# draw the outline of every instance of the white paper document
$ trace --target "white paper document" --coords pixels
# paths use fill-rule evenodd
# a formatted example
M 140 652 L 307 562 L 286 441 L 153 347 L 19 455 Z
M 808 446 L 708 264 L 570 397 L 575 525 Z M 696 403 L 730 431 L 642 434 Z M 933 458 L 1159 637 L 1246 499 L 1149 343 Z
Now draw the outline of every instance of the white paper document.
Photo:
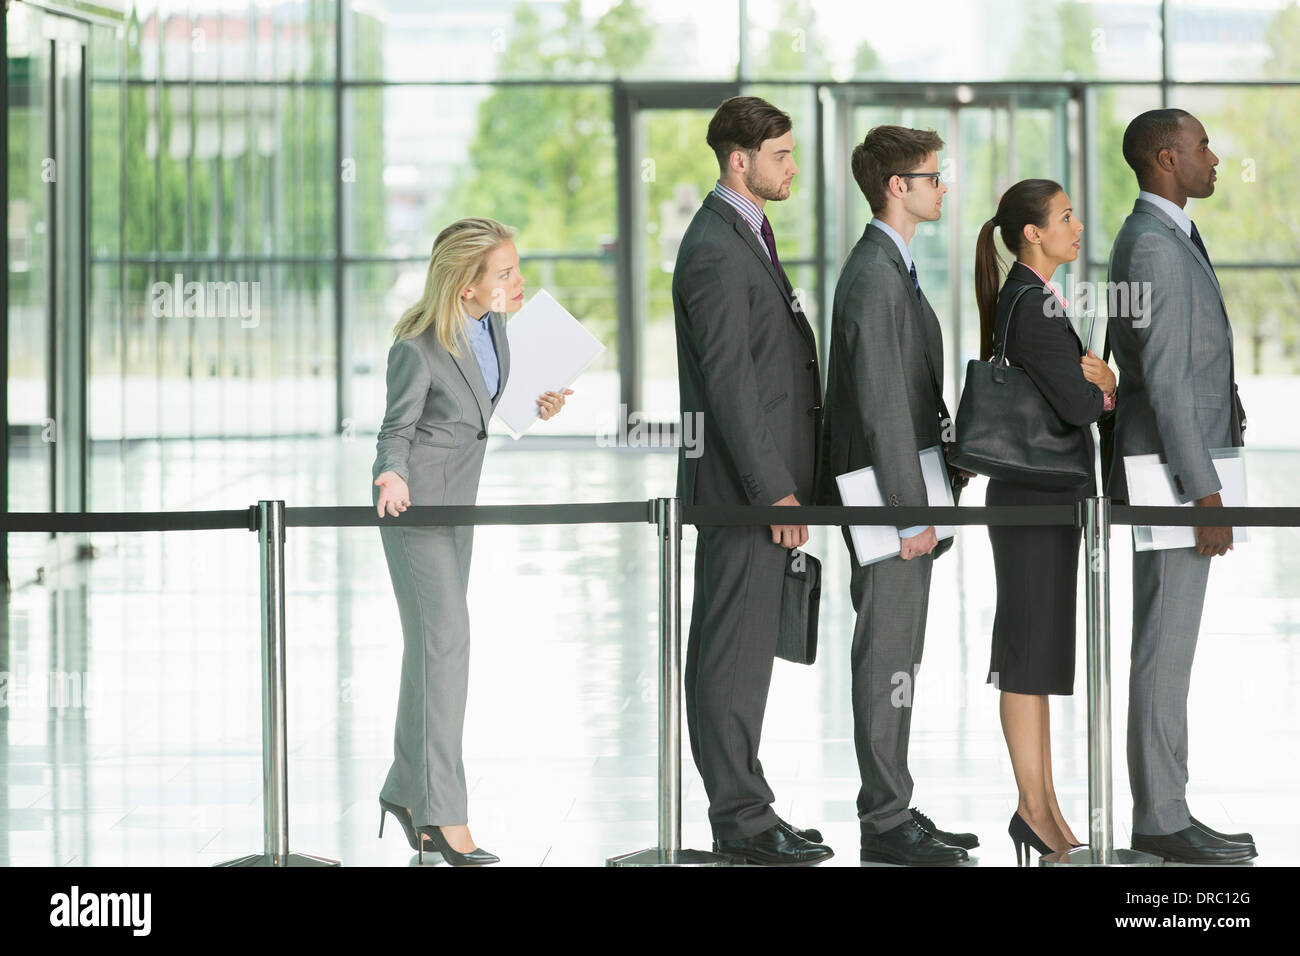
M 1136 506 L 1168 506 L 1195 507 L 1193 502 L 1179 502 L 1168 465 L 1161 462 L 1159 454 L 1124 457 L 1130 504 Z M 1246 507 L 1245 471 L 1241 448 L 1210 449 L 1210 454 L 1222 487 L 1220 495 L 1224 507 Z M 1135 551 L 1143 551 L 1195 547 L 1195 532 L 1193 527 L 1161 526 L 1135 526 L 1133 532 Z M 1233 527 L 1233 544 L 1248 541 L 1247 529 Z
M 604 346 L 545 290 L 539 290 L 506 325 L 510 354 L 510 368 L 506 385 L 495 409 L 495 415 L 516 440 L 539 419 L 537 399 L 545 391 L 564 391 L 603 350 Z
M 859 565 L 864 566 L 898 555 L 901 549 L 901 541 L 896 526 L 850 526 L 850 536 Z M 941 447 L 934 446 L 919 452 L 919 459 L 928 497 L 928 504 L 932 506 L 953 506 L 954 502 L 945 460 Z M 836 480 L 844 506 L 864 507 L 881 506 L 885 503 L 872 466 L 838 476 Z M 953 526 L 935 526 L 936 535 L 940 539 L 953 537 L 955 532 Z

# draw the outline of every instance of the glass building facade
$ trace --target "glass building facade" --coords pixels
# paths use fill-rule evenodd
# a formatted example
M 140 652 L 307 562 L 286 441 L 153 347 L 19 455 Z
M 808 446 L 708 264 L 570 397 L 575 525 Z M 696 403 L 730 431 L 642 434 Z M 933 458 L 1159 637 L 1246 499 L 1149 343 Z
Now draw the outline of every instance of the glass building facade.
M 852 145 L 881 121 L 936 128 L 948 143 L 941 162 L 951 191 L 943 221 L 921 228 L 915 249 L 922 280 L 945 325 L 950 393 L 978 344 L 971 269 L 975 235 L 1007 184 L 1032 175 L 1061 180 L 1084 216 L 1086 248 L 1072 279 L 1103 279 L 1111 240 L 1136 194 L 1118 145 L 1128 117 L 1162 103 L 1187 108 L 1201 117 L 1221 158 L 1219 192 L 1194 212 L 1215 258 L 1238 338 L 1239 376 L 1261 378 L 1252 412 L 1282 401 L 1300 364 L 1294 301 L 1300 276 L 1300 226 L 1286 159 L 1300 107 L 1300 7 L 1288 2 L 989 0 L 932 3 L 923 29 L 888 30 L 890 3 L 825 0 L 741 0 L 700 5 L 682 0 L 486 0 L 472 5 L 394 0 L 289 0 L 285 2 L 10 3 L 5 23 L 7 504 L 15 510 L 178 508 L 169 441 L 335 435 L 368 441 L 382 417 L 384 362 L 395 318 L 420 294 L 433 235 L 457 216 L 488 215 L 518 227 L 527 281 L 560 299 L 607 347 L 582 380 L 583 398 L 549 432 L 594 435 L 613 427 L 620 404 L 661 422 L 676 418 L 676 385 L 670 283 L 678 239 L 717 173 L 703 133 L 715 103 L 739 91 L 763 95 L 793 115 L 800 174 L 790 200 L 769 209 L 786 266 L 820 335 L 839 265 L 869 215 L 847 165 Z

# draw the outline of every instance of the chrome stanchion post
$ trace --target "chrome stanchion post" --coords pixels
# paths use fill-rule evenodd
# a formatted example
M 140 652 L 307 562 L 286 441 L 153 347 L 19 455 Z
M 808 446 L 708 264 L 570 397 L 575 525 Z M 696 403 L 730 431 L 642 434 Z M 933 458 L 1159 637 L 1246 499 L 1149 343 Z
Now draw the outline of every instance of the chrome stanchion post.
M 705 866 L 730 865 L 729 859 L 713 853 L 681 848 L 681 694 L 682 678 L 681 655 L 681 504 L 678 498 L 654 499 L 654 515 L 658 531 L 659 549 L 659 623 L 660 645 L 659 688 L 658 846 L 607 859 L 607 866 Z
M 1092 497 L 1082 501 L 1085 533 L 1085 553 L 1088 563 L 1085 576 L 1087 647 L 1086 652 L 1088 717 L 1089 781 L 1089 844 L 1069 851 L 1047 855 L 1040 859 L 1040 865 L 1129 866 L 1161 865 L 1162 861 L 1157 857 L 1127 848 L 1115 848 L 1113 839 L 1112 742 L 1110 680 L 1110 498 Z
M 264 852 L 217 864 L 223 866 L 338 866 L 339 861 L 289 851 L 287 776 L 287 724 L 286 701 L 284 570 L 285 506 L 283 501 L 261 500 L 258 505 L 262 639 Z
M 663 863 L 676 864 L 681 847 L 681 599 L 681 540 L 680 499 L 673 498 L 657 500 L 656 514 L 660 551 L 661 576 L 666 586 L 660 588 L 659 608 L 661 635 L 659 686 L 659 814 L 658 837 Z

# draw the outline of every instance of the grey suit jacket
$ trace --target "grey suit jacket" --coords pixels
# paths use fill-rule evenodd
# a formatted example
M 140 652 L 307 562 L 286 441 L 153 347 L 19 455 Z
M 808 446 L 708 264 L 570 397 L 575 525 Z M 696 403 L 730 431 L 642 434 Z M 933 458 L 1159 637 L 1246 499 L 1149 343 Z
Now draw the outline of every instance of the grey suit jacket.
M 467 345 L 460 356 L 452 356 L 439 342 L 432 327 L 417 337 L 397 340 L 390 348 L 387 366 L 387 400 L 385 417 L 378 435 L 376 458 L 372 468 L 372 479 L 387 471 L 394 471 L 408 483 L 412 505 L 474 504 L 486 445 L 488 422 L 508 378 L 510 359 L 503 314 L 493 312 L 490 323 L 500 371 L 497 396 L 489 397 L 476 357 Z
M 882 230 L 869 224 L 843 265 L 834 294 L 818 504 L 841 504 L 835 476 L 873 465 L 886 505 L 903 507 L 926 506 L 928 499 L 917 452 L 941 443 L 940 416 L 937 395 L 943 384 L 943 347 L 941 327 L 927 299 L 922 308 L 898 247 Z
M 792 288 L 740 214 L 731 205 L 709 193 L 687 229 L 679 249 L 672 285 L 676 332 L 681 415 L 703 415 L 703 440 L 699 457 L 688 457 L 685 446 L 679 452 L 677 494 L 686 504 L 771 504 L 794 492 L 801 504 L 810 503 L 815 483 L 821 392 L 814 334 L 803 312 L 794 308 Z
M 1111 283 L 1149 283 L 1150 300 L 1146 310 L 1132 304 L 1124 310 L 1122 296 L 1108 322 L 1108 335 L 1119 369 L 1120 388 L 1115 420 L 1115 454 L 1105 482 L 1107 495 L 1127 500 L 1124 456 L 1158 453 L 1169 465 L 1180 502 L 1190 501 L 1216 492 L 1221 488 L 1208 449 L 1243 445 L 1233 373 L 1233 338 L 1217 277 L 1190 239 L 1164 211 L 1144 200 L 1139 200 L 1119 231 L 1112 251 L 1109 274 Z

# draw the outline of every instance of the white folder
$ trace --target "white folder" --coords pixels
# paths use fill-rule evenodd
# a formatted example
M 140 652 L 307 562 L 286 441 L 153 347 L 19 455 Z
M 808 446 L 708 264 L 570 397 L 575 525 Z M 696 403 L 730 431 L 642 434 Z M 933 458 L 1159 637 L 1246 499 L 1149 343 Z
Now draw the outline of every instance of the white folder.
M 1158 454 L 1125 456 L 1125 471 L 1130 504 L 1137 506 L 1168 506 L 1195 507 L 1193 502 L 1180 502 L 1167 464 L 1162 463 Z M 1220 497 L 1225 508 L 1246 506 L 1245 470 L 1242 447 L 1210 449 L 1210 455 L 1221 484 Z M 1191 527 L 1167 526 L 1135 526 L 1133 530 L 1134 550 L 1143 551 L 1195 547 L 1195 530 Z M 1233 527 L 1233 543 L 1248 541 L 1247 528 Z
M 901 541 L 896 526 L 850 526 L 850 536 L 859 565 L 864 566 L 898 555 L 901 550 Z M 933 446 L 920 452 L 918 456 L 927 492 L 928 504 L 932 506 L 953 506 L 954 502 L 945 459 L 940 446 Z M 836 479 L 842 503 L 846 506 L 881 506 L 885 504 L 873 466 L 840 475 Z M 954 537 L 954 527 L 936 525 L 935 529 L 938 539 Z
M 506 330 L 510 351 L 510 371 L 505 388 L 499 399 L 494 414 L 516 440 L 539 419 L 537 399 L 544 391 L 563 392 L 603 350 L 604 346 L 545 290 L 540 290 L 507 323 Z

